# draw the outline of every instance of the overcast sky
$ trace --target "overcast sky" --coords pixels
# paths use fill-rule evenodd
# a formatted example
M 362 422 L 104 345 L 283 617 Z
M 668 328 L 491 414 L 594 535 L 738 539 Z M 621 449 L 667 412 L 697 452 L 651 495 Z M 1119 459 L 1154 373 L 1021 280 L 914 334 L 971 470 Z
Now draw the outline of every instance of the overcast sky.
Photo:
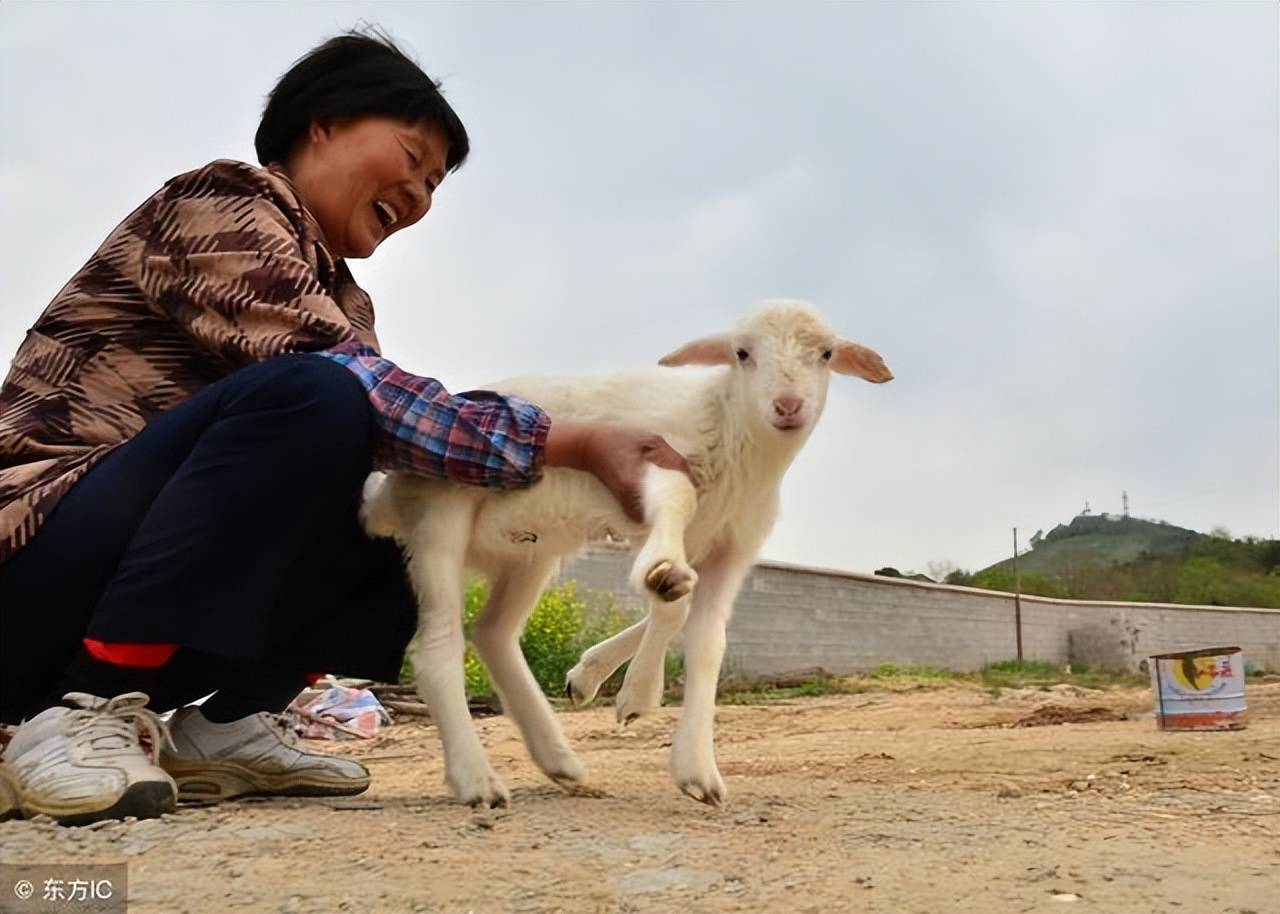
M 42 309 L 117 223 L 169 177 L 223 156 L 253 161 L 252 138 L 265 94 L 290 63 L 314 44 L 362 19 L 382 24 L 437 78 L 472 133 L 472 158 L 442 186 L 428 218 L 352 269 L 375 300 L 385 352 L 406 368 L 462 389 L 517 372 L 584 372 L 647 365 L 686 339 L 727 328 L 763 297 L 812 300 L 843 334 L 881 351 L 897 379 L 884 387 L 836 376 L 825 416 L 785 481 L 782 517 L 763 554 L 780 560 L 866 572 L 887 564 L 925 571 L 931 562 L 976 569 L 1008 555 L 1014 525 L 1026 536 L 1072 518 L 1084 506 L 1117 513 L 1127 489 L 1133 513 L 1205 531 L 1222 525 L 1235 535 L 1280 536 L 1280 123 L 1276 3 L 545 4 L 43 4 L 0 3 L 0 243 L 8 256 L 0 324 L 0 365 L 6 363 Z

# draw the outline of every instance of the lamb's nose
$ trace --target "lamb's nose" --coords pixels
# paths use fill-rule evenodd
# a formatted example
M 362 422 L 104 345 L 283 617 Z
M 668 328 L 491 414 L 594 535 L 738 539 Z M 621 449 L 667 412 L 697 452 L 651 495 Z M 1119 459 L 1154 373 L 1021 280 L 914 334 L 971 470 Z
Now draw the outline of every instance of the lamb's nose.
M 794 395 L 784 395 L 776 398 L 773 402 L 773 407 L 776 414 L 780 417 L 792 417 L 796 415 L 802 407 L 804 402 L 802 398 Z

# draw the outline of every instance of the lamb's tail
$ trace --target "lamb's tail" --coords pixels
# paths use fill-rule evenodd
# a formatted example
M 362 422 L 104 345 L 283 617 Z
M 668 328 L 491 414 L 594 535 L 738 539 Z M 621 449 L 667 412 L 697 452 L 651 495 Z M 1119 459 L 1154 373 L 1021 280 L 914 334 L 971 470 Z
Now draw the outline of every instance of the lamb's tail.
M 371 537 L 395 537 L 399 531 L 391 493 L 392 483 L 386 473 L 374 472 L 367 477 L 363 489 L 360 517 L 364 528 Z

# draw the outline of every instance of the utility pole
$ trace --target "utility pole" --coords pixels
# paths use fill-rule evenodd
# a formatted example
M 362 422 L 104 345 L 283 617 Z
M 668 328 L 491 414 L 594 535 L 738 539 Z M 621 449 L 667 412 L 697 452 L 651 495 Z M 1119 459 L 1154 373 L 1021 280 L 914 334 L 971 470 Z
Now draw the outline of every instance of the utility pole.
M 1017 660 L 1021 663 L 1023 659 L 1023 646 L 1021 612 L 1020 591 L 1020 575 L 1018 565 L 1018 547 L 1017 528 L 1013 527 L 1014 546 L 1013 557 L 1013 565 L 1015 580 L 1015 622 L 1017 653 Z

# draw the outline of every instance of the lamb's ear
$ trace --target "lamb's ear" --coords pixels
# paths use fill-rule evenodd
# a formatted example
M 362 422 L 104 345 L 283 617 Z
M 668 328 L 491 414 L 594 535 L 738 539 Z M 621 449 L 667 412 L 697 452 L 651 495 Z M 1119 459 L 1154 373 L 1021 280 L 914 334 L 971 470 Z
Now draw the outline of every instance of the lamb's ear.
M 659 360 L 661 366 L 709 365 L 731 364 L 737 360 L 731 338 L 727 333 L 699 339 L 688 343 Z
M 893 375 L 886 366 L 881 356 L 872 349 L 853 342 L 840 340 L 837 344 L 829 364 L 832 370 L 838 373 L 857 376 L 874 383 L 883 383 L 893 379 Z

